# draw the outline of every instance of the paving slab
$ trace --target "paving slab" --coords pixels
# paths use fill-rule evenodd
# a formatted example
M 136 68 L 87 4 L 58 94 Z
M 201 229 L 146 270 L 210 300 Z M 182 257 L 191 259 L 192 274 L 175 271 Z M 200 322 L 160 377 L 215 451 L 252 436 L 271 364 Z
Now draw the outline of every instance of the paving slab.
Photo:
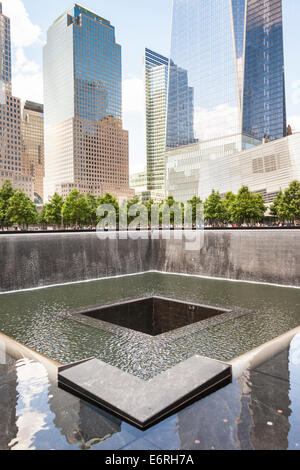
M 194 401 L 203 397 L 232 382 L 232 370 L 230 365 L 208 358 L 197 355 L 147 381 L 143 380 L 97 359 L 92 358 L 84 362 L 63 366 L 58 369 L 58 383 L 60 387 L 89 401 L 109 411 L 124 420 L 141 429 L 145 429 L 151 426 Z

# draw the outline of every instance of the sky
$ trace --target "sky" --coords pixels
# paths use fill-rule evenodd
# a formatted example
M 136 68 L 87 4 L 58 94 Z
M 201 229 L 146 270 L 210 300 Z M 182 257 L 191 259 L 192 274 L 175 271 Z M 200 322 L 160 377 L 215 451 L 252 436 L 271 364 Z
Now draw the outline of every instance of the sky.
M 122 47 L 123 79 L 123 127 L 129 131 L 130 143 L 130 169 L 131 173 L 142 171 L 146 164 L 145 110 L 143 60 L 144 50 L 147 47 L 169 57 L 171 26 L 171 10 L 172 0 L 82 0 L 77 2 L 99 15 L 109 20 L 116 29 L 116 40 Z M 71 0 L 1 0 L 3 5 L 3 13 L 11 18 L 12 52 L 13 94 L 23 100 L 30 100 L 43 103 L 42 74 L 42 48 L 46 41 L 47 30 L 56 18 L 73 4 Z M 300 130 L 300 30 L 299 26 L 300 16 L 300 0 L 283 0 L 287 111 L 288 121 L 294 130 Z

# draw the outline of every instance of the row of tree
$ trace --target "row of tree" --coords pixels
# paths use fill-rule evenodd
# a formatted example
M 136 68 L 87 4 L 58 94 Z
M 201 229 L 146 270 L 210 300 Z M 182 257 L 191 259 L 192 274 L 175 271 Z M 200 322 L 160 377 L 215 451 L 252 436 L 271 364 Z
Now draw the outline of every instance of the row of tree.
M 75 189 L 64 199 L 56 192 L 49 203 L 45 204 L 39 213 L 34 203 L 22 191 L 13 189 L 11 182 L 7 179 L 0 190 L 0 223 L 2 228 L 17 225 L 24 228 L 34 224 L 38 224 L 44 227 L 49 225 L 57 227 L 66 226 L 86 226 L 95 227 L 104 215 L 97 215 L 98 206 L 105 205 L 113 206 L 117 224 L 122 209 L 116 198 L 109 194 L 102 197 L 96 197 L 91 194 L 84 195 Z M 247 186 L 243 186 L 237 194 L 230 192 L 223 196 L 218 192 L 213 190 L 209 197 L 204 202 L 204 218 L 207 224 L 218 225 L 232 223 L 240 224 L 247 223 L 256 223 L 264 220 L 267 209 L 261 194 L 252 194 Z M 300 181 L 293 181 L 285 191 L 281 191 L 270 208 L 270 214 L 280 222 L 294 222 L 300 219 Z M 165 207 L 159 217 L 160 223 L 162 223 L 164 211 L 171 208 L 171 224 L 177 222 L 172 208 L 177 207 L 184 212 L 184 205 L 175 201 L 171 195 L 167 200 L 163 201 Z M 193 222 L 196 223 L 196 210 L 203 202 L 196 196 L 189 202 L 192 208 Z M 148 215 L 148 223 L 151 223 L 151 210 L 155 201 L 151 200 L 143 203 Z M 126 209 L 140 203 L 139 197 L 135 197 L 126 203 Z M 135 215 L 128 215 L 127 223 L 134 221 Z
M 266 215 L 267 208 L 262 195 L 250 192 L 248 186 L 243 186 L 236 195 L 231 192 L 227 192 L 223 198 L 220 193 L 213 190 L 211 194 L 204 203 L 204 216 L 206 221 L 213 225 L 233 223 L 241 224 L 245 223 L 252 224 L 263 221 Z M 270 207 L 270 215 L 274 217 L 278 222 L 285 223 L 295 223 L 295 221 L 300 221 L 300 181 L 294 180 L 285 191 L 281 191 Z M 191 202 L 201 202 L 195 198 Z

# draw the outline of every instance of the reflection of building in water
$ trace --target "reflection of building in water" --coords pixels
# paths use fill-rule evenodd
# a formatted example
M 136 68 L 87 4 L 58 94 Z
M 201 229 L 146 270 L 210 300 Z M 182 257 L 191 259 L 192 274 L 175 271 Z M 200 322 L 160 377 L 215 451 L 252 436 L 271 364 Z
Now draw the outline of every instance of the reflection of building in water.
M 16 423 L 17 419 L 16 414 L 17 400 L 18 396 L 17 389 L 17 374 L 15 365 L 15 361 L 4 353 L 1 358 L 0 369 L 0 450 L 10 450 L 10 444 L 16 437 L 18 429 Z
M 71 396 L 70 394 L 61 390 L 58 390 L 56 386 L 50 385 L 49 390 L 50 400 L 50 409 L 55 415 L 53 422 L 55 425 L 65 437 L 68 443 L 73 444 L 78 444 L 85 448 L 92 446 L 108 439 L 113 435 L 121 431 L 121 421 L 102 410 L 96 408 L 81 400 Z
M 177 426 L 181 449 L 196 450 L 209 450 L 213 449 L 220 450 L 232 450 L 239 449 L 239 445 L 236 441 L 236 419 L 239 415 L 240 411 L 240 400 L 241 390 L 238 384 L 234 383 L 206 397 L 178 413 L 178 424 Z
M 227 180 L 226 191 L 233 190 L 237 181 L 247 185 L 247 171 L 240 167 L 230 175 L 230 166 L 237 157 L 237 153 L 266 142 L 284 138 L 286 134 L 286 118 L 282 21 L 282 0 L 267 0 L 260 2 L 253 0 L 211 0 L 174 0 L 173 7 L 171 60 L 170 64 L 167 127 L 167 193 L 184 202 L 194 195 L 205 197 L 214 189 L 223 192 L 222 177 L 224 170 Z M 185 85 L 176 85 L 176 75 L 172 72 L 174 67 L 176 63 L 176 70 L 185 71 L 190 92 L 190 97 Z M 182 116 L 182 124 L 176 140 L 175 124 L 178 119 L 178 115 Z M 281 182 L 274 184 L 270 192 L 278 192 Z M 265 185 L 257 189 L 263 191 L 267 190 Z M 228 157 L 234 155 L 233 160 Z
M 289 444 L 288 437 L 291 425 L 289 419 L 291 414 L 289 392 L 290 388 L 289 373 L 289 348 L 277 356 L 266 363 L 270 366 L 262 373 L 253 371 L 249 371 L 246 387 L 249 387 L 248 391 L 244 389 L 243 392 L 248 395 L 247 412 L 252 418 L 248 420 L 249 424 L 248 433 L 251 444 L 255 450 L 287 450 Z M 242 441 L 245 431 L 241 432 L 243 425 L 237 429 L 237 437 Z M 276 378 L 276 375 L 284 370 L 286 375 L 283 380 L 280 378 Z M 275 378 L 271 377 L 274 373 Z M 263 369 L 267 366 L 264 364 Z
M 178 413 L 178 423 L 177 427 L 182 449 L 190 449 L 207 450 L 211 449 L 222 450 L 274 450 L 288 449 L 291 423 L 290 376 L 289 371 L 290 351 L 287 349 L 258 367 L 255 371 L 248 370 L 236 381 L 224 388 L 208 396 L 191 406 Z M 295 443 L 299 440 L 297 436 Z
M 167 148 L 173 148 L 191 144 L 198 142 L 195 140 L 194 121 L 195 117 L 194 100 L 194 88 L 189 85 L 189 77 L 188 70 L 182 68 L 176 65 L 171 59 L 169 69 L 168 107 L 167 122 L 167 129 L 166 144 Z

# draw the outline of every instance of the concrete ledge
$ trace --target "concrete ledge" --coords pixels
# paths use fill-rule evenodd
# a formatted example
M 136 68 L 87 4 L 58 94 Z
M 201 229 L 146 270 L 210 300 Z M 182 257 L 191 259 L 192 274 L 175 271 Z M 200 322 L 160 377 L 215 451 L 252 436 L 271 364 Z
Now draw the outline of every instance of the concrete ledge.
M 300 326 L 279 336 L 268 342 L 263 344 L 252 350 L 230 361 L 229 363 L 232 367 L 232 373 L 234 379 L 240 377 L 244 371 L 248 369 L 253 370 L 283 351 L 288 347 L 293 339 L 296 335 L 300 335 Z
M 142 380 L 115 367 L 109 365 L 97 359 L 93 359 L 72 365 L 66 369 L 64 366 L 58 370 L 58 384 L 62 388 L 105 409 L 141 429 L 146 429 L 192 402 L 209 394 L 232 382 L 232 370 L 230 365 L 214 360 L 203 357 L 197 355 L 161 374 L 149 381 Z
M 20 343 L 0 332 L 0 348 L 16 360 L 27 358 L 27 359 L 41 363 L 46 369 L 49 377 L 56 383 L 57 377 L 57 370 L 60 365 L 59 363 L 40 353 L 39 353 L 31 348 Z

